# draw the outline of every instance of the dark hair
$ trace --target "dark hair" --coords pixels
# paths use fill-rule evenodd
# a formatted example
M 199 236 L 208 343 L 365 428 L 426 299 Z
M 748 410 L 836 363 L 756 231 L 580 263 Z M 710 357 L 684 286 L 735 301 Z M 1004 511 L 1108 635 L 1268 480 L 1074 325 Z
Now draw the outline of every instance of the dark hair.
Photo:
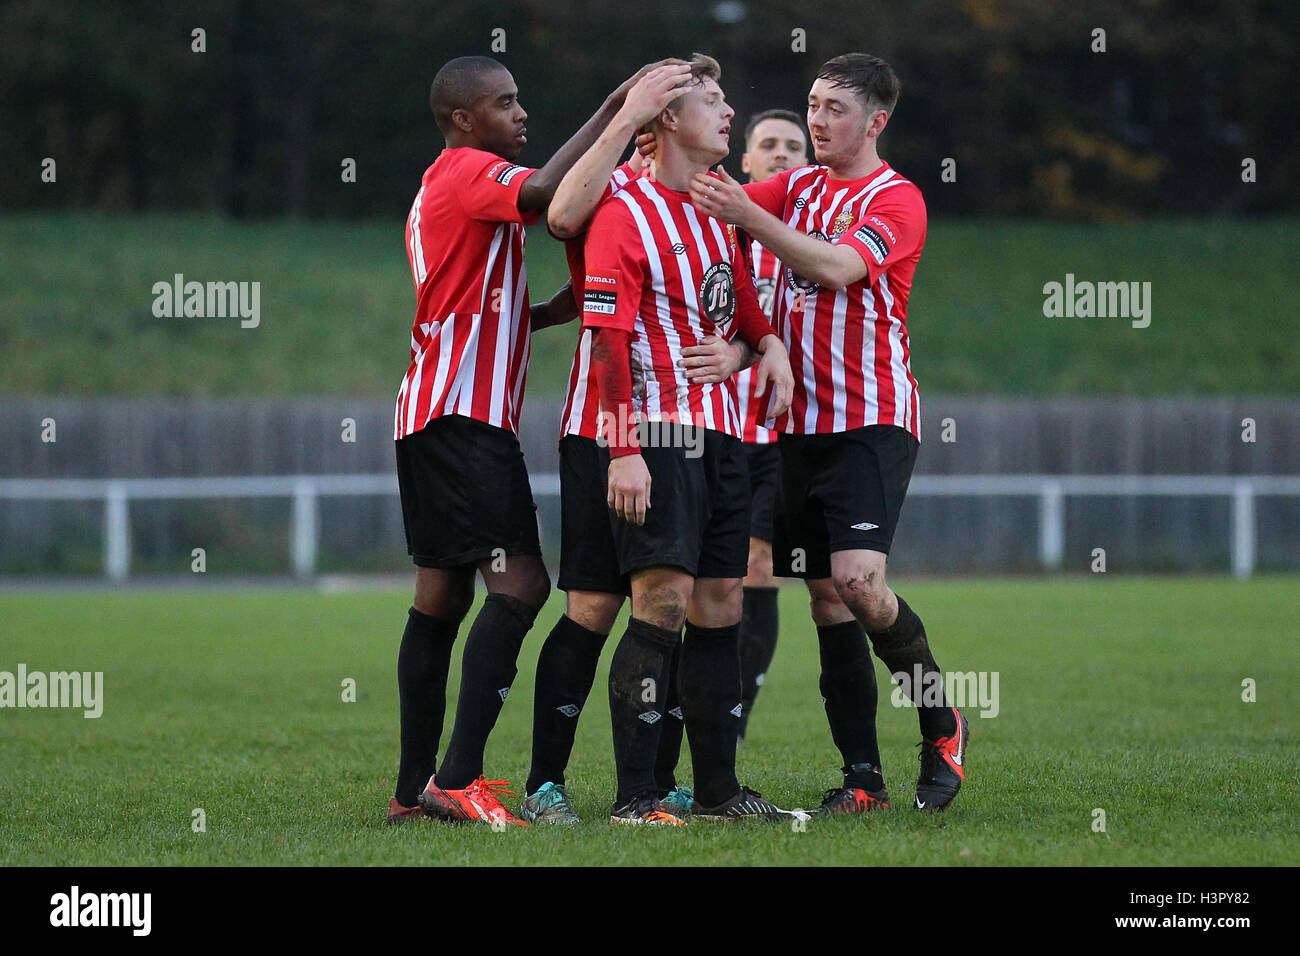
M 778 119 L 792 123 L 803 133 L 803 121 L 801 117 L 792 111 L 783 109 L 769 109 L 756 114 L 749 119 L 744 130 L 744 141 L 746 149 L 748 149 L 753 132 L 760 123 L 769 119 Z
M 484 56 L 465 56 L 453 59 L 440 68 L 431 85 L 429 97 L 430 107 L 440 130 L 445 134 L 452 130 L 451 115 L 457 109 L 469 109 L 485 90 L 484 77 L 507 68 L 495 59 Z
M 824 63 L 817 75 L 817 79 L 824 79 L 835 85 L 852 90 L 868 112 L 881 108 L 891 115 L 898 101 L 901 90 L 901 84 L 893 69 L 886 62 L 875 56 L 863 53 L 848 53 L 832 58 Z

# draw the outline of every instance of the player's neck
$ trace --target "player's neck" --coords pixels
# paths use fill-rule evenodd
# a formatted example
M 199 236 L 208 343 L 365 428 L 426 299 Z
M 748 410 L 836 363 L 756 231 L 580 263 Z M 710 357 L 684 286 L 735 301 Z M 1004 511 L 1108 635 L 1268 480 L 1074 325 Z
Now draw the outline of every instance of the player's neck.
M 876 148 L 875 139 L 870 139 L 866 147 L 851 159 L 841 164 L 829 166 L 830 176 L 834 179 L 844 181 L 850 181 L 864 178 L 878 169 L 882 164 Z
M 454 132 L 444 137 L 447 149 L 470 148 L 491 152 L 493 151 L 485 144 L 480 142 L 476 136 L 459 132 Z
M 697 174 L 707 172 L 710 167 L 708 157 L 695 156 L 683 150 L 676 149 L 666 144 L 656 154 L 653 173 L 655 179 L 667 188 L 679 192 L 689 192 L 691 179 Z

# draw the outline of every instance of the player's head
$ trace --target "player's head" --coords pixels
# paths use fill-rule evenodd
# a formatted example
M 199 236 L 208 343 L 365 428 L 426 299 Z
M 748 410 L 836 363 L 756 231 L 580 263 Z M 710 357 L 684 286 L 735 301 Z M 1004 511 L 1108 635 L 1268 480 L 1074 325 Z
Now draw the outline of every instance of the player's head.
M 761 182 L 783 171 L 807 164 L 807 141 L 799 116 L 792 111 L 780 109 L 772 109 L 755 114 L 748 122 L 745 132 L 745 151 L 741 160 L 742 172 L 748 175 L 751 182 Z
M 900 81 L 889 64 L 875 56 L 862 53 L 849 53 L 832 58 L 823 64 L 809 92 L 807 121 L 817 162 L 831 166 L 846 163 L 869 147 L 874 149 L 874 141 L 883 131 L 897 103 L 900 92 Z
M 430 105 L 438 126 L 450 146 L 472 146 L 492 152 L 508 159 L 516 158 L 527 141 L 525 135 L 527 114 L 519 103 L 517 86 L 510 72 L 499 61 L 483 56 L 465 56 L 448 61 L 436 74 L 430 89 Z
M 650 125 L 665 145 L 670 144 L 710 165 L 726 157 L 730 150 L 729 139 L 731 120 L 736 112 L 727 104 L 720 84 L 721 66 L 711 57 L 697 53 L 691 58 L 690 89 L 671 102 Z

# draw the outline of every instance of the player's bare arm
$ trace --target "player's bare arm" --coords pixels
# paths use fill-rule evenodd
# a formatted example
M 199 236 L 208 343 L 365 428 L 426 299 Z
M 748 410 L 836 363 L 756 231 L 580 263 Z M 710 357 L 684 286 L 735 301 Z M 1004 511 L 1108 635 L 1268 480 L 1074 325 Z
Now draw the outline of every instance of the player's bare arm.
M 596 141 L 624 105 L 627 95 L 639 79 L 659 64 L 653 64 L 643 68 L 614 90 L 597 111 L 537 172 L 530 176 L 520 189 L 518 206 L 521 211 L 546 212 L 561 181 L 575 163 Z
M 622 519 L 632 524 L 643 525 L 650 506 L 651 476 L 637 444 L 635 432 L 623 436 L 615 426 L 606 437 L 611 455 L 607 478 L 607 505 Z M 616 328 L 600 327 L 593 330 L 592 367 L 603 409 L 631 409 L 630 333 Z M 630 421 L 631 415 L 614 415 L 617 422 Z
M 608 181 L 632 136 L 686 89 L 690 75 L 690 66 L 683 61 L 673 60 L 650 68 L 643 68 L 644 73 L 628 92 L 621 108 L 592 145 L 573 165 L 561 180 L 548 209 L 548 227 L 555 236 L 562 239 L 573 238 L 583 232 L 601 197 Z
M 744 188 L 720 168 L 718 177 L 703 174 L 693 177 L 690 189 L 693 205 L 702 212 L 743 229 L 795 272 L 827 288 L 843 288 L 865 277 L 868 270 L 865 260 L 851 248 L 828 243 L 793 229 L 749 199 Z
M 539 330 L 567 323 L 578 317 L 577 301 L 570 282 L 566 281 L 548 302 L 532 305 L 530 309 L 530 329 L 535 332 Z

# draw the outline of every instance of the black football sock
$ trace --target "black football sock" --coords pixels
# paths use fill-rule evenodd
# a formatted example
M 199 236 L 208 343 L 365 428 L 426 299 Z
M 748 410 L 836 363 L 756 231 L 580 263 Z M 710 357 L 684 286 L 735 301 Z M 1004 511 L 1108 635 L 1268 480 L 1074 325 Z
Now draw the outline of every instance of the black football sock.
M 678 632 L 664 629 L 632 617 L 613 655 L 609 675 L 609 694 L 617 778 L 617 792 L 615 807 L 622 807 L 638 795 L 655 792 L 655 762 L 665 711 L 672 656 L 681 639 Z
M 411 607 L 399 650 L 398 672 L 401 754 L 395 796 L 402 806 L 413 807 L 435 769 L 437 751 L 444 722 L 447 678 L 451 653 L 460 623 L 426 615 Z
M 866 779 L 868 773 L 861 765 L 879 768 L 880 760 L 876 727 L 878 688 L 867 636 L 856 620 L 817 627 L 821 665 L 820 688 L 833 740 L 844 761 L 847 786 L 878 790 L 880 786 L 866 786 L 875 779 Z
M 679 762 L 684 724 L 684 719 L 678 691 L 678 671 L 681 654 L 680 641 L 674 648 L 670 663 L 665 704 L 665 711 L 656 758 L 655 773 L 657 787 L 661 797 L 678 788 L 674 772 Z
M 705 807 L 715 807 L 740 792 L 734 767 L 739 727 L 741 687 L 739 657 L 739 623 L 723 628 L 700 628 L 688 622 L 680 661 L 678 684 L 692 760 L 695 800 Z
M 779 589 L 774 587 L 745 587 L 743 593 L 743 612 L 740 643 L 743 710 L 740 725 L 740 736 L 744 736 L 757 694 L 763 683 L 775 651 L 779 625 L 778 602 Z
M 875 652 L 893 675 L 903 674 L 913 702 L 917 707 L 922 736 L 933 740 L 956 733 L 956 719 L 944 692 L 942 675 L 931 653 L 923 623 L 902 598 L 898 597 L 898 618 L 888 629 L 870 635 Z M 917 681 L 918 667 L 921 679 Z
M 547 782 L 563 784 L 565 771 L 573 746 L 579 715 L 590 693 L 606 635 L 589 630 L 566 616 L 562 616 L 549 634 L 540 652 L 536 672 L 531 766 L 525 792 L 530 795 Z
M 483 773 L 483 757 L 487 739 L 494 726 L 516 673 L 516 660 L 524 638 L 532 625 L 536 611 L 527 604 L 511 596 L 497 593 L 488 595 L 468 634 L 462 659 L 461 682 L 454 727 L 442 764 L 437 773 L 437 784 L 443 789 L 463 789 Z

